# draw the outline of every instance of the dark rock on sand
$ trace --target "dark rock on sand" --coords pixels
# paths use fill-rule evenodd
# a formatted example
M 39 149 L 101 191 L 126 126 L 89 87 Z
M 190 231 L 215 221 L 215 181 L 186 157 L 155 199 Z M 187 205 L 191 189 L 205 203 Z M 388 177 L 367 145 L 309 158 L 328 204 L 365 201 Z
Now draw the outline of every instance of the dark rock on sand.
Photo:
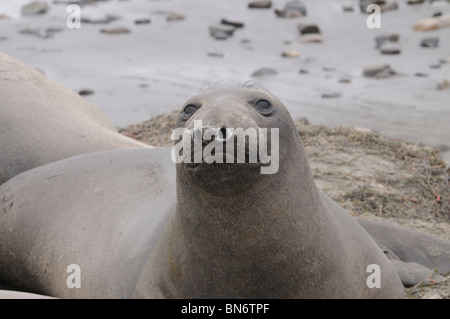
M 342 94 L 338 92 L 324 92 L 326 93 L 322 93 L 321 96 L 323 98 L 338 98 L 342 96 Z
M 30 35 L 35 36 L 42 39 L 46 39 L 52 36 L 52 34 L 48 34 L 44 32 L 42 32 L 38 29 L 25 28 L 19 30 L 19 34 Z
M 251 74 L 252 77 L 260 77 L 277 75 L 278 73 L 278 71 L 272 68 L 266 67 L 262 67 Z
M 117 20 L 121 18 L 120 17 L 115 15 L 106 15 L 105 17 L 97 19 L 90 19 L 92 18 L 82 16 L 81 18 L 81 22 L 83 23 L 94 24 L 108 24 Z
M 439 17 L 443 15 L 442 11 L 436 11 L 438 12 L 434 12 L 432 16 L 433 17 Z
M 308 70 L 304 69 L 300 69 L 299 72 L 301 74 L 309 74 L 310 72 Z
M 233 34 L 236 29 L 235 27 L 228 25 L 220 24 L 216 24 L 218 25 L 210 25 L 209 28 L 210 35 L 216 39 L 220 40 L 224 40 L 233 35 Z
M 101 29 L 100 31 L 101 33 L 110 34 L 124 34 L 132 32 L 127 28 L 123 27 L 118 26 L 120 27 L 114 27 L 105 29 Z
M 262 0 L 258 1 L 253 1 L 248 4 L 248 8 L 254 8 L 258 9 L 265 8 L 263 9 L 271 8 L 272 5 L 272 1 L 267 1 Z
M 423 4 L 424 2 L 424 0 L 408 0 L 407 3 L 408 5 L 412 5 Z
M 345 84 L 351 83 L 351 77 L 349 76 L 343 76 L 337 80 L 339 81 L 337 82 Z
M 208 54 L 207 52 L 207 56 L 215 58 L 223 58 L 224 56 L 224 54 L 223 53 L 215 52 L 209 52 Z
M 244 23 L 242 22 L 232 21 L 224 18 L 221 20 L 221 24 L 226 25 L 233 26 L 231 27 L 238 28 L 242 28 L 244 27 Z
M 380 52 L 383 54 L 387 55 L 391 55 L 400 54 L 401 52 L 400 47 L 399 49 L 398 45 L 391 43 L 384 43 L 384 44 L 380 46 Z
M 323 37 L 321 34 L 317 34 L 309 33 L 311 34 L 306 34 L 301 36 L 300 38 L 300 42 L 305 43 L 319 43 L 323 42 Z
M 393 69 L 391 69 L 390 65 L 386 64 L 383 64 L 379 65 L 375 65 L 366 67 L 363 71 L 363 75 L 366 77 L 379 79 L 393 77 L 391 76 L 397 75 L 397 71 L 396 73 Z
M 150 24 L 151 22 L 151 20 L 147 18 L 142 18 L 144 19 L 137 19 L 133 22 L 138 25 Z
M 421 43 L 421 47 L 430 48 L 437 48 L 439 44 L 439 38 L 435 37 L 430 37 L 422 39 Z
M 354 7 L 352 2 L 346 2 L 342 4 L 343 11 L 346 12 L 352 12 L 354 11 Z
M 166 20 L 169 21 L 180 21 L 185 19 L 185 16 L 179 13 L 175 12 L 169 12 L 166 16 Z
M 301 23 L 297 25 L 297 27 L 301 35 L 310 34 L 320 34 L 321 32 L 318 26 L 314 24 L 307 24 Z
M 300 56 L 300 53 L 296 50 L 287 50 L 283 52 L 282 52 L 281 56 L 287 58 L 296 58 Z
M 381 47 L 384 43 L 391 42 L 398 42 L 399 38 L 399 34 L 397 33 L 389 33 L 391 34 L 386 34 L 375 37 L 376 45 L 376 47 L 377 49 Z
M 39 15 L 47 13 L 50 8 L 49 6 L 46 2 L 40 1 L 35 1 L 30 3 L 23 6 L 21 10 L 21 14 L 25 16 L 30 16 Z
M 8 37 L 4 36 L 0 36 L 0 41 L 4 41 L 8 40 Z
M 293 18 L 305 16 L 307 15 L 307 11 L 305 6 L 302 2 L 297 0 L 292 0 L 294 1 L 289 1 L 282 10 L 276 9 L 275 8 L 275 12 L 278 17 L 285 18 Z
M 371 13 L 371 11 L 367 12 L 367 7 L 372 4 L 378 5 L 379 6 L 381 11 L 385 11 L 397 9 L 398 7 L 398 3 L 394 1 L 390 2 L 389 2 L 382 0 L 360 0 L 360 9 L 362 13 Z
M 418 77 L 428 77 L 428 74 L 419 72 L 416 72 L 414 75 Z
M 81 90 L 77 93 L 81 96 L 85 96 L 94 94 L 94 91 L 89 89 L 83 89 Z

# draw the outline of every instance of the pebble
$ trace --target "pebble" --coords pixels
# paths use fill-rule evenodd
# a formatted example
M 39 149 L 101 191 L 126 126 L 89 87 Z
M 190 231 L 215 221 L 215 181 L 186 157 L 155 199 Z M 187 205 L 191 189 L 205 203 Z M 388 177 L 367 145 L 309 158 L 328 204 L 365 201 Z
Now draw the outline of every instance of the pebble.
M 436 11 L 438 12 L 434 12 L 432 16 L 433 17 L 439 17 L 443 15 L 442 11 Z
M 305 43 L 319 43 L 323 42 L 323 37 L 321 34 L 317 34 L 309 33 L 311 34 L 306 34 L 301 36 L 300 38 L 300 42 Z
M 145 19 L 137 19 L 133 22 L 138 25 L 149 24 L 151 23 L 151 20 L 149 19 L 143 18 Z
M 252 77 L 257 77 L 270 76 L 277 75 L 278 73 L 278 71 L 272 68 L 266 67 L 262 67 L 251 74 Z
M 248 8 L 254 8 L 258 9 L 263 8 L 271 8 L 272 6 L 272 1 L 266 1 L 262 0 L 260 1 L 253 1 L 248 4 Z
M 10 19 L 11 17 L 5 14 L 0 14 L 0 20 L 5 19 Z
M 439 44 L 439 38 L 435 37 L 430 37 L 422 39 L 421 43 L 421 47 L 430 48 L 437 48 Z
M 4 41 L 8 40 L 8 37 L 4 36 L 0 36 L 0 41 Z
M 429 67 L 433 69 L 437 69 L 441 68 L 441 64 L 433 64 L 429 66 Z
M 35 1 L 30 3 L 23 6 L 21 10 L 21 14 L 25 16 L 30 16 L 39 15 L 47 13 L 50 8 L 49 6 L 46 2 L 40 1 Z
M 293 18 L 302 17 L 307 15 L 306 7 L 305 6 L 301 1 L 297 0 L 292 0 L 294 1 L 289 1 L 285 6 L 283 10 L 281 10 L 275 9 L 275 13 L 278 17 L 285 18 Z
M 281 56 L 283 57 L 290 58 L 296 58 L 300 56 L 300 53 L 298 51 L 294 50 L 287 50 L 283 52 L 282 52 Z
M 101 29 L 100 31 L 101 33 L 110 34 L 124 34 L 132 32 L 127 28 L 123 27 L 113 27 L 111 28 L 105 29 Z
M 169 21 L 180 21 L 185 19 L 185 16 L 181 14 L 174 12 L 169 12 L 166 16 L 166 20 Z
M 344 12 L 353 12 L 354 10 L 353 3 L 348 1 L 348 2 L 343 3 L 342 7 Z
M 322 67 L 323 71 L 329 72 L 333 72 L 337 69 L 334 67 L 323 67 L 323 69 Z
M 422 19 L 418 21 L 414 24 L 413 29 L 416 31 L 429 31 L 443 28 L 448 27 L 450 26 L 450 15 L 446 15 L 444 16 L 434 17 L 432 18 Z
M 210 35 L 216 39 L 220 40 L 224 40 L 233 35 L 233 34 L 236 29 L 235 27 L 228 25 L 220 24 L 216 24 L 218 25 L 210 25 L 209 28 Z
M 300 69 L 299 72 L 301 74 L 309 74 L 310 72 L 308 70 L 304 69 Z
M 351 77 L 349 76 L 342 76 L 342 77 L 338 79 L 339 84 L 340 83 L 344 83 L 346 84 L 351 83 Z
M 120 17 L 115 15 L 106 15 L 104 18 L 92 19 L 91 18 L 82 16 L 81 19 L 81 23 L 96 24 L 107 24 L 117 20 L 121 18 Z
M 437 90 L 439 90 L 450 89 L 450 79 L 444 79 L 442 82 L 437 85 Z
M 399 38 L 399 34 L 397 33 L 389 33 L 391 34 L 386 34 L 375 37 L 376 45 L 377 50 L 378 48 L 385 43 L 390 42 L 398 42 Z
M 384 78 L 388 78 L 397 74 L 388 64 L 381 64 L 379 65 L 375 65 L 364 68 L 363 73 L 364 76 L 366 77 L 380 79 Z
M 408 0 L 407 3 L 408 5 L 412 5 L 423 4 L 424 2 L 424 0 Z
M 391 43 L 385 43 L 379 47 L 381 53 L 387 55 L 391 55 L 400 54 L 401 52 L 400 48 L 396 45 Z
M 362 13 L 366 13 L 368 14 L 372 12 L 367 12 L 367 7 L 372 4 L 376 4 L 380 6 L 380 10 L 383 11 L 393 10 L 398 8 L 398 2 L 394 1 L 389 2 L 381 0 L 360 0 L 360 9 Z
M 94 94 L 94 92 L 92 90 L 88 89 L 83 89 L 79 91 L 78 94 L 82 96 L 85 96 Z
M 52 36 L 52 34 L 43 33 L 38 29 L 25 28 L 25 29 L 18 30 L 20 34 L 32 35 L 42 39 L 46 39 Z
M 420 77 L 428 77 L 428 74 L 419 72 L 417 72 L 416 71 L 415 76 Z
M 238 28 L 242 28 L 244 27 L 244 23 L 242 22 L 232 21 L 224 18 L 221 20 L 221 24 L 226 25 L 233 26 L 231 27 Z
M 219 58 L 223 58 L 224 56 L 224 54 L 223 53 L 213 52 L 209 52 L 207 55 L 210 57 Z
M 342 96 L 342 94 L 338 92 L 325 92 L 327 93 L 322 93 L 321 96 L 323 98 L 338 98 Z
M 318 26 L 313 24 L 307 24 L 301 23 L 296 26 L 301 34 L 301 35 L 310 34 L 320 34 L 321 32 Z

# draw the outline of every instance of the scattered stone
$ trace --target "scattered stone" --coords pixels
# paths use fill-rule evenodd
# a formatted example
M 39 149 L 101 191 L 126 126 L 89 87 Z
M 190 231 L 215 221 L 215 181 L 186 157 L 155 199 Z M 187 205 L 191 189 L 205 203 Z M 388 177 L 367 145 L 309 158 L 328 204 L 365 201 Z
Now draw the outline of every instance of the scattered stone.
M 273 76 L 278 74 L 278 71 L 272 68 L 266 67 L 262 67 L 251 74 L 252 77 L 260 77 L 269 76 Z
M 421 43 L 421 47 L 430 48 L 437 48 L 439 44 L 439 38 L 435 37 L 428 37 L 430 38 L 426 38 L 422 39 Z
M 321 34 L 317 34 L 309 33 L 311 34 L 306 34 L 301 36 L 300 38 L 300 42 L 305 43 L 322 43 L 323 41 L 323 37 Z
M 408 5 L 412 5 L 423 4 L 424 2 L 424 0 L 408 0 L 407 3 Z
M 429 66 L 429 67 L 433 69 L 437 69 L 441 68 L 441 64 L 440 63 L 438 64 L 433 64 Z
M 439 29 L 444 28 L 450 26 L 450 15 L 444 15 L 446 16 L 442 16 L 431 18 L 423 19 L 416 22 L 413 27 L 415 31 L 427 31 Z
M 385 44 L 381 45 L 380 50 L 381 53 L 387 55 L 391 55 L 400 54 L 401 52 L 400 48 L 395 44 L 389 43 L 383 43 Z
M 0 36 L 0 41 L 4 41 L 8 40 L 8 37 L 4 36 Z
M 290 58 L 296 58 L 300 56 L 300 53 L 298 51 L 294 50 L 287 50 L 283 52 L 282 52 L 281 56 L 283 57 Z
M 323 67 L 323 69 L 322 67 L 323 71 L 329 72 L 333 72 L 337 69 L 334 67 Z
M 220 40 L 224 40 L 228 38 L 233 35 L 233 34 L 236 29 L 235 27 L 228 25 L 220 24 L 216 24 L 218 25 L 210 25 L 209 27 L 210 35 L 216 39 Z
M 82 22 L 80 23 L 97 24 L 108 24 L 117 20 L 121 18 L 120 17 L 115 15 L 107 15 L 103 18 L 95 19 L 90 19 L 92 18 L 82 16 L 80 21 Z
M 342 96 L 342 94 L 338 92 L 325 92 L 327 93 L 322 93 L 321 96 L 323 98 L 338 98 Z
M 307 24 L 301 23 L 297 25 L 297 27 L 301 35 L 310 34 L 321 34 L 321 32 L 318 26 L 313 24 Z
M 398 8 L 398 3 L 395 1 L 389 2 L 381 0 L 360 0 L 360 8 L 362 13 L 372 13 L 372 11 L 367 12 L 367 7 L 372 4 L 375 4 L 379 6 L 381 11 L 384 12 L 384 11 L 393 10 Z
M 250 44 L 251 42 L 251 40 L 247 39 L 242 39 L 240 42 L 243 44 Z
M 151 22 L 151 20 L 147 18 L 142 18 L 144 19 L 137 19 L 133 22 L 138 25 L 150 24 Z
M 185 19 L 185 16 L 181 14 L 174 12 L 169 12 L 166 16 L 166 20 L 169 21 L 180 21 Z
M 85 96 L 94 94 L 94 92 L 92 90 L 88 89 L 83 89 L 81 90 L 77 93 L 81 96 Z
M 420 77 L 428 77 L 428 74 L 419 72 L 417 72 L 416 71 L 415 76 Z
M 439 90 L 450 89 L 450 79 L 444 79 L 442 82 L 437 85 L 437 90 Z
M 346 84 L 351 83 L 351 77 L 349 76 L 343 76 L 337 80 L 339 81 L 337 82 Z
M 301 74 L 309 74 L 310 72 L 308 70 L 304 69 L 300 69 L 299 72 Z
M 145 83 L 143 83 L 138 86 L 141 88 L 145 88 L 149 87 L 149 84 Z
M 44 33 L 40 33 L 42 32 L 38 29 L 25 28 L 18 31 L 20 32 L 18 33 L 22 34 L 35 36 L 42 39 L 46 39 L 53 36 L 51 35 L 53 34 Z
M 118 26 L 120 27 L 114 27 L 105 29 L 101 29 L 100 31 L 101 33 L 110 34 L 124 34 L 132 32 L 127 28 L 123 27 Z
M 262 9 L 263 8 L 265 9 L 273 7 L 272 6 L 272 1 L 266 1 L 262 0 L 260 1 L 253 1 L 248 4 L 248 8 Z
M 48 4 L 46 2 L 40 1 L 35 1 L 23 6 L 21 10 L 21 14 L 25 16 L 30 16 L 39 15 L 47 13 L 50 8 Z
M 349 2 L 345 2 L 342 6 L 344 12 L 353 12 L 354 10 L 354 8 L 353 3 L 348 1 Z
M 389 33 L 391 34 L 386 34 L 378 36 L 375 39 L 376 43 L 376 47 L 377 49 L 381 47 L 384 43 L 391 42 L 398 42 L 399 38 L 399 34 L 397 33 Z
M 290 40 L 285 40 L 284 43 L 288 45 L 292 44 L 292 41 Z
M 397 75 L 397 72 L 392 69 L 391 69 L 390 65 L 386 64 L 382 64 L 380 65 L 375 65 L 364 68 L 363 73 L 364 76 L 366 77 L 379 79 L 393 77 L 391 76 Z
M 442 11 L 436 11 L 438 12 L 434 12 L 432 16 L 433 17 L 439 17 L 443 15 Z
M 61 32 L 65 29 L 64 28 L 58 27 L 48 27 L 50 28 L 46 28 L 45 31 L 46 34 L 52 34 Z
M 232 21 L 224 18 L 221 20 L 221 24 L 226 25 L 233 26 L 231 27 L 238 28 L 242 28 L 244 27 L 244 23 L 235 21 Z
M 293 18 L 302 17 L 307 15 L 306 7 L 305 6 L 301 1 L 297 0 L 292 0 L 294 1 L 289 1 L 285 6 L 283 10 L 275 9 L 275 12 L 278 17 L 283 18 Z
M 223 58 L 224 56 L 224 54 L 222 53 L 215 52 L 211 52 L 207 54 L 210 57 L 219 58 Z
M 11 17 L 5 14 L 0 14 L 0 20 L 4 19 L 7 20 L 5 19 L 10 19 Z

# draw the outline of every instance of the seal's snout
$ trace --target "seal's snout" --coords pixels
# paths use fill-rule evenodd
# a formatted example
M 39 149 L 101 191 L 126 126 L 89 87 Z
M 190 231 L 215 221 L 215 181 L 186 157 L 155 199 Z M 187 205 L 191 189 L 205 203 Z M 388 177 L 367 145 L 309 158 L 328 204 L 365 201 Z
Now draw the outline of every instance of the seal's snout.
M 215 127 L 207 125 L 200 128 L 194 128 L 189 130 L 189 133 L 195 143 L 200 143 L 207 144 L 213 141 L 222 142 L 226 142 L 230 140 L 233 136 L 233 130 L 229 128 L 223 127 Z

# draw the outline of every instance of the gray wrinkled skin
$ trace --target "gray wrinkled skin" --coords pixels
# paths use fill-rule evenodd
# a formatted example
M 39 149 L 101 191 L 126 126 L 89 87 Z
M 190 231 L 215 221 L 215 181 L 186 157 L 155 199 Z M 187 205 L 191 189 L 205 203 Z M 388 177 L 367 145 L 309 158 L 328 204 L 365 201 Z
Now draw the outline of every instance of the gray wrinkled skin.
M 258 127 L 280 128 L 280 155 L 278 173 L 270 175 L 260 175 L 260 164 L 201 164 L 193 166 L 182 163 L 175 165 L 170 160 L 170 149 L 122 150 L 92 153 L 63 160 L 22 173 L 0 186 L 0 280 L 23 290 L 63 298 L 389 298 L 405 298 L 404 290 L 395 268 L 377 244 L 358 222 L 321 191 L 316 188 L 300 138 L 288 113 L 281 102 L 264 90 L 253 87 L 224 88 L 216 87 L 188 100 L 185 105 L 194 103 L 200 107 L 191 117 L 185 117 L 181 111 L 177 126 L 191 129 L 195 119 L 203 119 L 203 125 L 238 128 Z M 68 289 L 66 267 L 77 263 L 81 269 L 81 289 Z M 381 288 L 367 288 L 366 281 L 369 275 L 366 271 L 370 264 L 379 264 L 381 271 Z M 262 98 L 270 101 L 274 111 L 264 116 L 254 107 L 255 101 Z
M 77 155 L 96 151 L 118 149 L 135 149 L 150 148 L 148 146 L 126 137 L 118 133 L 110 122 L 92 105 L 77 94 L 49 79 L 38 71 L 5 54 L 0 53 L 0 185 L 20 173 L 39 166 Z

